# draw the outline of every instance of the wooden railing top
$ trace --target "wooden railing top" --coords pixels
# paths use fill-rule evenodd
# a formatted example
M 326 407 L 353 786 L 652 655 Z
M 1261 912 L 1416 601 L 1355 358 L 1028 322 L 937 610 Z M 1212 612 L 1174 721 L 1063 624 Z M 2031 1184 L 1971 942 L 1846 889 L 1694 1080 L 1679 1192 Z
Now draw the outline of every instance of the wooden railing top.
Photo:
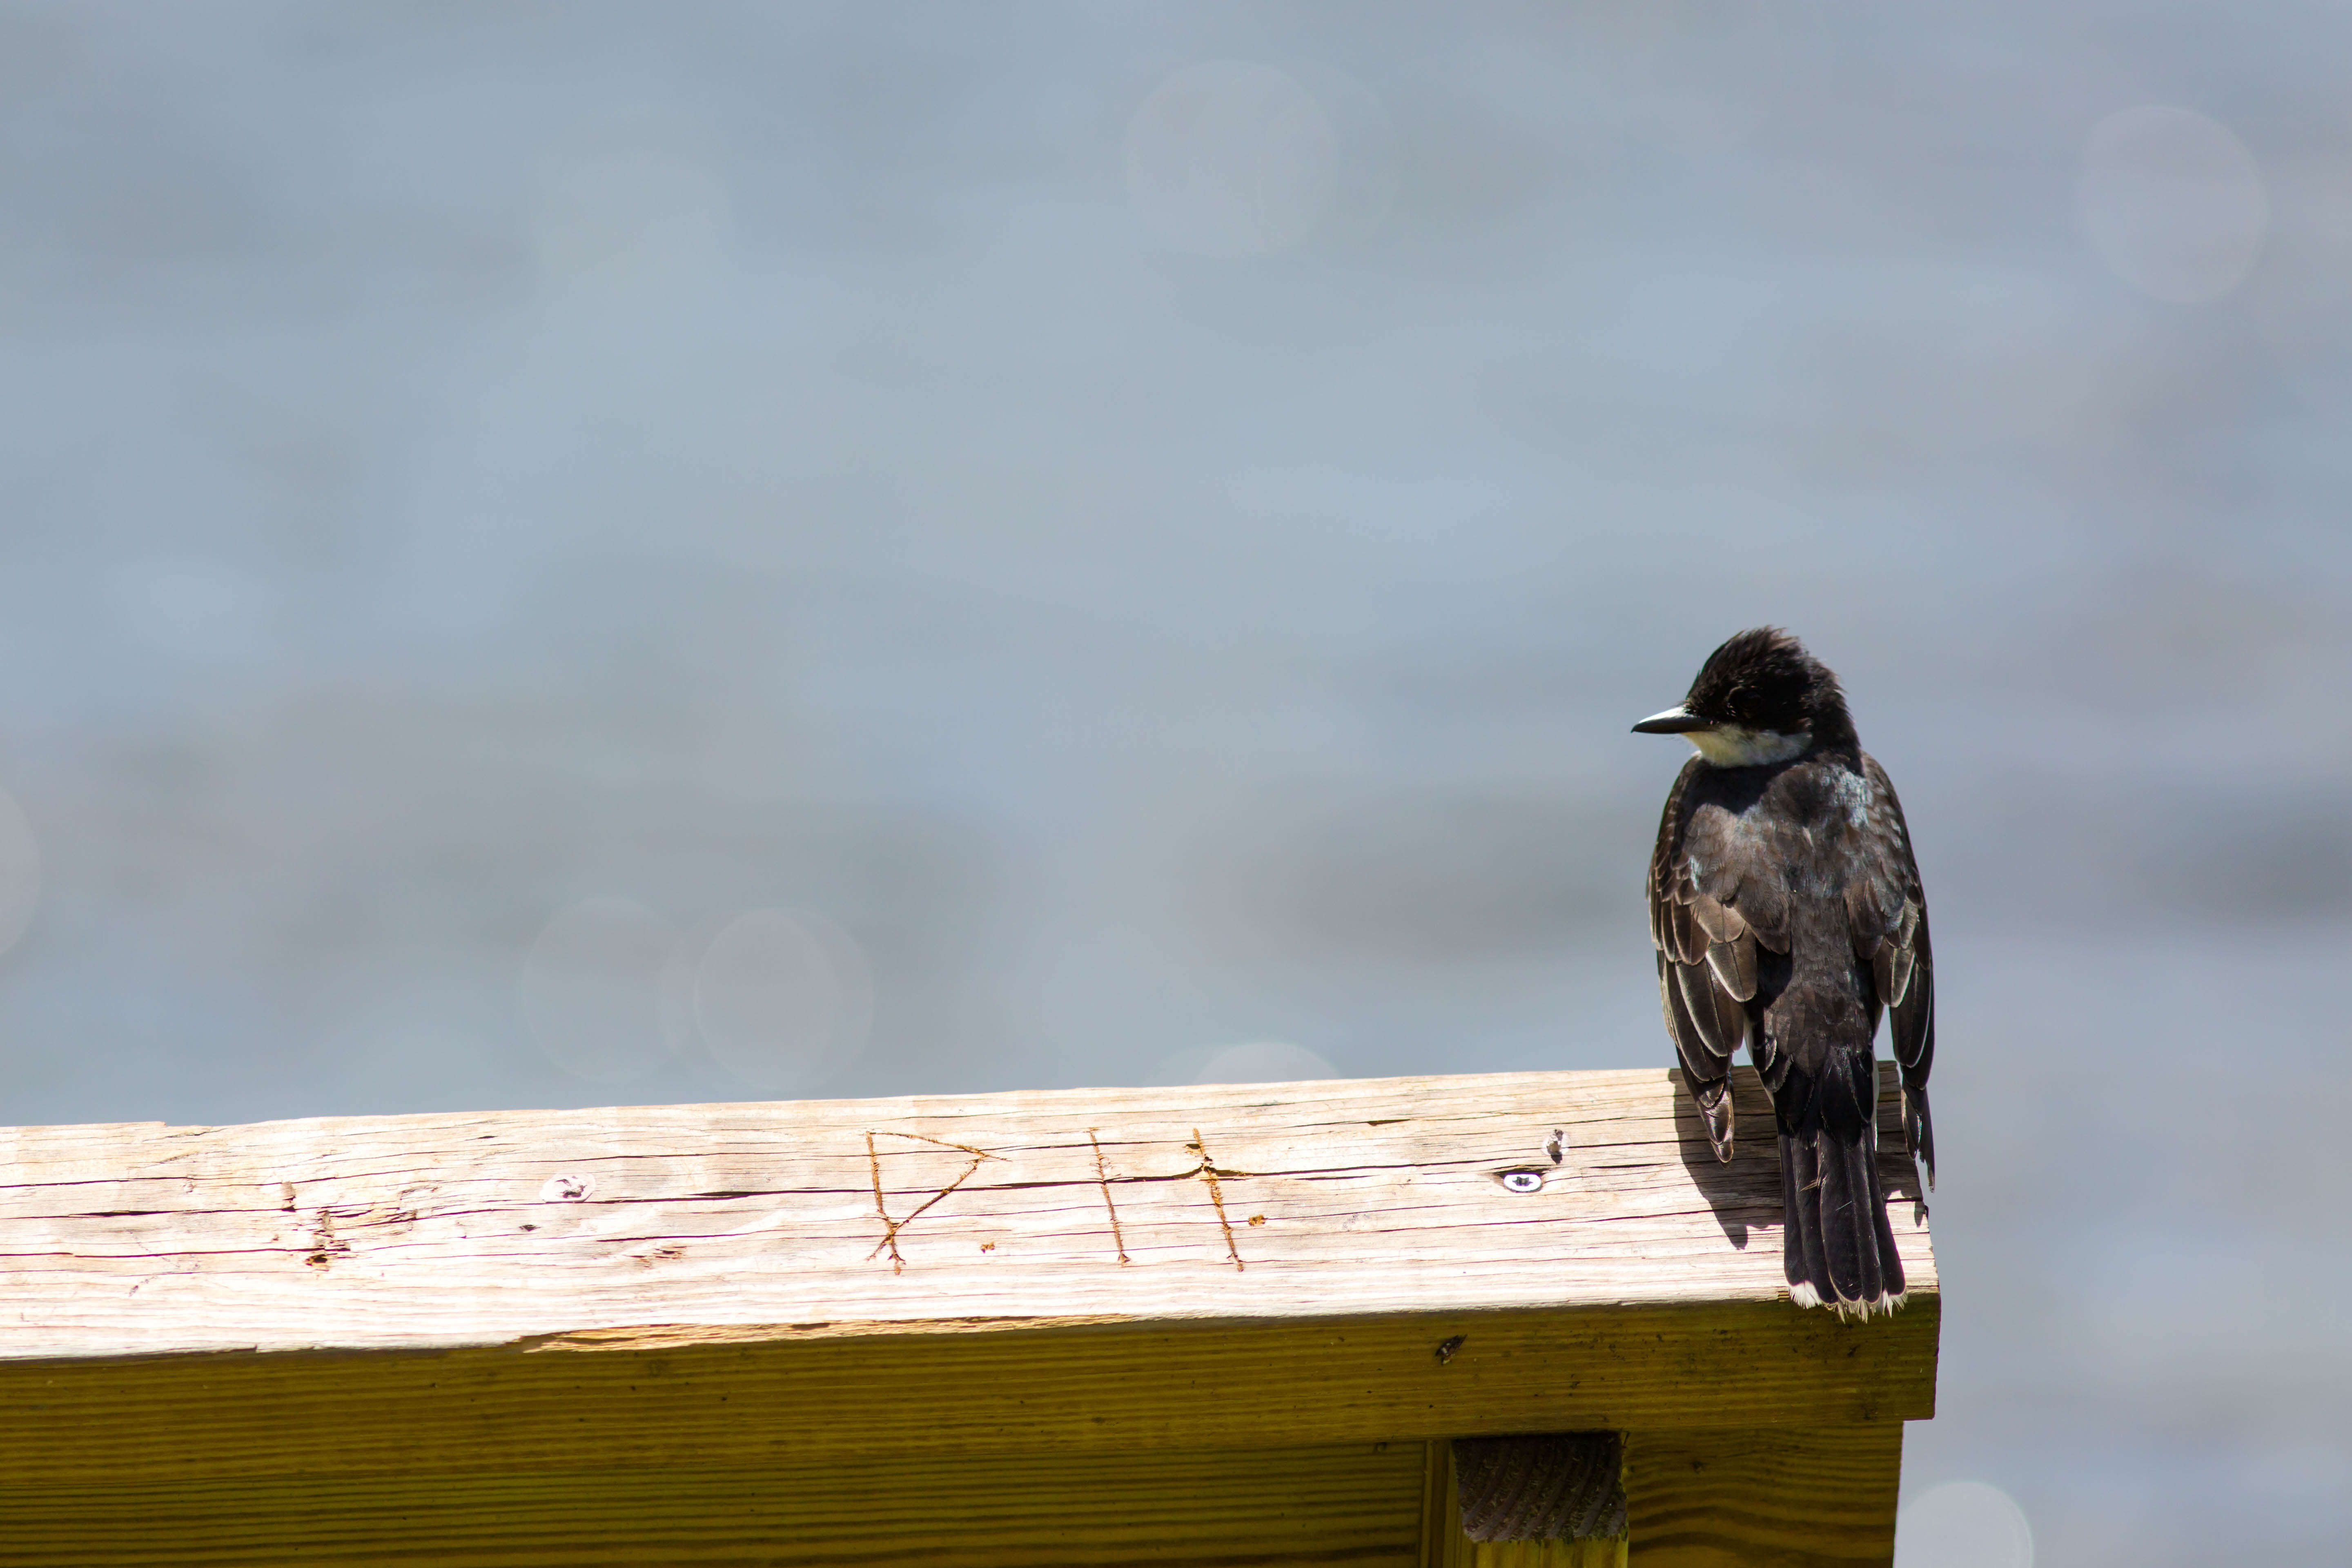
M 1720 1166 L 1669 1072 L 1636 1070 L 291 1121 L 222 1128 L 121 1124 L 0 1129 L 0 1362 L 214 1352 L 640 1345 L 1091 1323 L 1335 1319 L 1708 1303 L 1783 1304 L 1777 1158 L 1759 1088 L 1742 1074 L 1739 1157 Z M 1915 1298 L 1937 1288 L 1923 1209 L 1898 1201 L 1895 1226 Z M 1904 1200 L 1917 1195 L 1889 1110 L 1885 1174 Z
M 1897 1205 L 1913 1300 L 1894 1317 L 1850 1323 L 1785 1300 L 1778 1166 L 1760 1086 L 1739 1075 L 1740 1156 L 1720 1166 L 1671 1076 L 1659 1070 L 291 1121 L 222 1129 L 125 1125 L 0 1130 L 0 1498 L 16 1562 L 1454 1562 L 1448 1438 L 1509 1433 L 1622 1433 L 1633 1549 L 1659 1563 L 1886 1558 L 1904 1421 L 1932 1414 L 1939 1305 L 1927 1233 L 1915 1204 Z M 1909 1196 L 1909 1162 L 1889 1152 L 1887 1177 Z

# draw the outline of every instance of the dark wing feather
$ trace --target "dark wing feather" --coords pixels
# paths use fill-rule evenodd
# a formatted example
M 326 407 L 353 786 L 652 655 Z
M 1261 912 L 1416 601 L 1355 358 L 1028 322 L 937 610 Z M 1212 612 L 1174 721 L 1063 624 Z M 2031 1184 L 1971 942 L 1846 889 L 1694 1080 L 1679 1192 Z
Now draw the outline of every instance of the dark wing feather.
M 1756 996 L 1758 982 L 1755 943 L 1743 931 L 1742 939 L 1712 943 L 1706 957 L 1718 986 L 1732 998 L 1743 1003 L 1752 1000 Z
M 1675 975 L 1688 1012 L 1696 1023 L 1711 1055 L 1727 1064 L 1744 1039 L 1747 1024 L 1746 1012 L 1738 1000 L 1729 995 L 1717 982 L 1710 965 L 1703 962 L 1697 964 L 1675 964 Z
M 1847 908 L 1855 952 L 1872 974 L 1878 1003 L 1889 1010 L 1891 1043 L 1904 1087 L 1904 1119 L 1907 1142 L 1932 1188 L 1934 1177 L 1932 1126 L 1927 1095 L 1935 1037 L 1933 965 L 1927 905 L 1907 827 L 1897 795 L 1885 770 L 1874 759 L 1864 756 L 1864 773 L 1872 793 L 1861 871 L 1849 884 Z
M 1731 1050 L 1720 1043 L 1720 1021 L 1712 998 L 1686 983 L 1685 974 L 1696 964 L 1705 973 L 1705 955 L 1713 940 L 1699 923 L 1691 898 L 1684 895 L 1680 852 L 1690 805 L 1691 787 L 1701 765 L 1695 758 L 1685 767 L 1666 802 L 1650 868 L 1647 888 L 1653 940 L 1657 949 L 1663 1016 L 1684 1071 L 1686 1086 L 1705 1120 L 1710 1142 L 1718 1159 L 1728 1160 L 1733 1147 L 1732 1102 L 1727 1089 Z M 1694 1010 L 1695 994 L 1702 1005 Z
M 1666 803 L 1650 869 L 1648 889 L 1653 941 L 1658 948 L 1663 1011 L 1693 1096 L 1705 1116 L 1717 1157 L 1731 1158 L 1733 1126 L 1727 1080 L 1732 1057 L 1751 1031 L 1750 1004 L 1757 994 L 1757 948 L 1759 941 L 1777 951 L 1787 951 L 1785 931 L 1761 931 L 1741 902 L 1748 895 L 1735 850 L 1736 821 L 1722 806 L 1705 798 L 1709 770 L 1695 757 L 1685 766 Z

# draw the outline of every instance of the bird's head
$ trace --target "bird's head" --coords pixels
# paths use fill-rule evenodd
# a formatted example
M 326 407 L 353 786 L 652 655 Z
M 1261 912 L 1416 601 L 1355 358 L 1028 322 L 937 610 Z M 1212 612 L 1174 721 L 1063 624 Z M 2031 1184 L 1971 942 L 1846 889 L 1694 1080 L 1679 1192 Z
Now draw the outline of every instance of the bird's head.
M 1714 766 L 1748 766 L 1790 761 L 1816 745 L 1851 743 L 1854 734 L 1837 679 L 1790 635 L 1769 626 L 1742 632 L 1727 640 L 1706 659 L 1682 705 L 1634 724 L 1634 732 L 1683 734 Z

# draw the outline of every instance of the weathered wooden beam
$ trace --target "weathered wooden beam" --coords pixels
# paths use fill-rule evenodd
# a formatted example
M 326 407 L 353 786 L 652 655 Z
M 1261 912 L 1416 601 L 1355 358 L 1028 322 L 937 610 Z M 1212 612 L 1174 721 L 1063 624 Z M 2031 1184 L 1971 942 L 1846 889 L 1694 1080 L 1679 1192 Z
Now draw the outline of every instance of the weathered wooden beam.
M 783 1480 L 892 1471 L 891 1497 L 1007 1488 L 990 1468 L 1143 1456 L 1082 1484 L 1167 1523 L 1155 1476 L 1276 1472 L 1240 1453 L 1352 1454 L 1394 1503 L 1396 1552 L 1424 1556 L 1424 1443 L 1481 1434 L 1614 1428 L 1642 1444 L 1721 1427 L 1898 1426 L 1932 1412 L 1938 1298 L 1924 1217 L 1906 1201 L 1897 1221 L 1914 1297 L 1894 1319 L 1853 1325 L 1790 1305 L 1780 1276 L 1778 1165 L 1760 1139 L 1720 1166 L 1670 1074 L 1646 1071 L 294 1121 L 228 1129 L 131 1125 L 0 1131 L 0 1515 L 16 1521 L 183 1512 L 192 1542 L 215 1522 L 229 1562 L 246 1513 L 337 1495 L 341 1511 L 460 1533 L 528 1498 L 579 1497 L 588 1539 L 622 1541 L 616 1476 L 665 1476 L 680 1510 L 757 1496 L 772 1519 L 817 1518 Z M 107 1561 L 26 1528 L 0 1543 L 0 1561 Z M 1759 1086 L 1742 1075 L 1743 1126 L 1769 1125 Z M 1058 1561 L 1017 1530 L 1003 1561 Z M 1889 1152 L 1887 1179 L 1909 1195 L 1910 1164 Z M 998 1561 L 971 1542 L 937 1561 Z
M 1729 1166 L 1704 1156 L 1695 1118 L 1664 1070 L 832 1101 L 319 1120 L 218 1128 L 134 1124 L 0 1130 L 0 1247 L 14 1317 L 0 1322 L 0 1360 L 225 1351 L 399 1350 L 546 1343 L 749 1342 L 814 1333 L 985 1331 L 1014 1323 L 1242 1323 L 1643 1306 L 1757 1307 L 1759 1333 L 1816 1321 L 1783 1309 L 1777 1158 L 1769 1138 L 1750 1134 Z M 1916 1294 L 1936 1289 L 1925 1225 L 1903 1204 L 1900 1240 Z M 1744 1128 L 1769 1126 L 1759 1090 L 1743 1071 Z M 1890 1140 L 1886 1177 L 1908 1195 L 1912 1170 Z

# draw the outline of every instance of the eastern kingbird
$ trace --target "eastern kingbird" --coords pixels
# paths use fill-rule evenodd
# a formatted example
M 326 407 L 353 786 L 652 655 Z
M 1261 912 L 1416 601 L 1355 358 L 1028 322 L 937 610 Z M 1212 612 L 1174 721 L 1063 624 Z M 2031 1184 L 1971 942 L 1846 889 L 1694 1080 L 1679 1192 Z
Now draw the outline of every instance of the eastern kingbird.
M 1885 770 L 1861 749 L 1836 677 L 1785 632 L 1768 626 L 1737 634 L 1707 658 L 1682 705 L 1636 723 L 1635 732 L 1681 734 L 1698 750 L 1680 773 L 1665 805 L 1647 885 L 1665 1022 L 1718 1160 L 1731 1159 L 1734 1128 L 1727 1073 L 1743 1039 L 1775 1106 L 1784 1185 L 1784 1268 L 1793 1300 L 1863 1316 L 1900 1306 L 1906 1287 L 1877 1173 L 1875 1033 L 1882 1010 L 1889 1011 L 1908 1145 L 1933 1184 L 1933 1142 L 1926 1088 L 1934 1052 L 1934 992 L 1927 907 L 1902 810 Z

